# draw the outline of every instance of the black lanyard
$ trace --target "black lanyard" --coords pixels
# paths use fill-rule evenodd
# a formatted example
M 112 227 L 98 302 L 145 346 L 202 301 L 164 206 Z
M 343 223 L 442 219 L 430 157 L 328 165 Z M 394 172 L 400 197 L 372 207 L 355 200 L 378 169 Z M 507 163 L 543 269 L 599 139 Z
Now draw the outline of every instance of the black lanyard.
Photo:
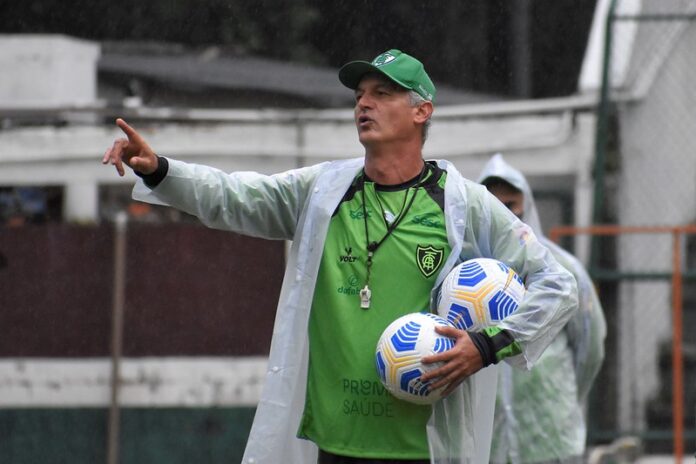
M 362 180 L 362 200 L 363 216 L 365 227 L 367 257 L 366 264 L 367 268 L 366 285 L 360 292 L 361 308 L 369 310 L 371 298 L 371 292 L 369 285 L 371 268 L 373 261 L 373 257 L 377 250 L 381 245 L 394 231 L 401 222 L 413 204 L 417 195 L 420 185 L 427 171 L 427 164 L 424 163 L 423 167 L 418 177 L 418 181 L 414 184 L 415 190 L 409 202 L 405 202 L 411 187 L 408 187 L 404 197 L 404 205 L 398 217 L 388 225 L 378 196 L 377 199 L 380 205 L 382 216 L 387 226 L 387 231 L 383 237 L 378 241 L 370 241 L 365 196 L 365 174 L 363 170 Z M 375 196 L 377 194 L 375 189 Z

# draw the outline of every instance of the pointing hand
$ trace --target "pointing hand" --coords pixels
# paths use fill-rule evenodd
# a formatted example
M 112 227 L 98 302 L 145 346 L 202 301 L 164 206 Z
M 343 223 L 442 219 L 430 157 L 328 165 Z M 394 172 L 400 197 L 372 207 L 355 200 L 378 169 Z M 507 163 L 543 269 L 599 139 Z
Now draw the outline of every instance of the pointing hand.
M 158 163 L 158 159 L 156 155 L 150 147 L 134 128 L 128 125 L 123 119 L 119 118 L 116 123 L 128 138 L 120 138 L 115 141 L 112 147 L 106 150 L 102 160 L 102 164 L 110 164 L 114 165 L 119 175 L 123 176 L 125 173 L 123 166 L 124 163 L 135 171 L 145 175 L 153 173 L 157 169 Z

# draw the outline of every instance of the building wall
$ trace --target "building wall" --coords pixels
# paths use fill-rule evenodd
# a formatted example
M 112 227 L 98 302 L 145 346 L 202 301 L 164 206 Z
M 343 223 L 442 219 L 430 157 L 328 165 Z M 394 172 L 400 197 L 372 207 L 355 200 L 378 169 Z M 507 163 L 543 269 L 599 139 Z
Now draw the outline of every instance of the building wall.
M 23 35 L 0 35 L 0 69 L 4 69 L 0 76 L 0 107 L 18 107 L 23 108 L 61 106 L 66 105 L 77 106 L 94 104 L 96 100 L 96 63 L 100 53 L 100 48 L 98 44 L 65 36 Z
M 529 176 L 533 187 L 550 190 L 559 188 L 573 195 L 576 225 L 589 224 L 592 189 L 591 169 L 593 148 L 594 117 L 583 110 L 574 108 L 575 101 L 569 100 L 565 108 L 562 101 L 554 101 L 548 105 L 529 102 L 527 106 L 499 104 L 480 107 L 438 107 L 424 151 L 427 158 L 450 159 L 467 178 L 475 179 L 492 154 L 502 152 L 510 162 Z M 124 115 L 159 154 L 187 161 L 210 165 L 227 171 L 250 170 L 269 174 L 328 160 L 362 156 L 363 150 L 357 139 L 351 111 L 269 111 L 233 110 L 221 112 L 190 111 L 181 113 L 182 122 L 171 120 L 178 115 L 150 112 L 145 120 L 141 113 L 124 111 Z M 0 186 L 39 185 L 63 185 L 66 190 L 65 218 L 69 221 L 97 221 L 99 207 L 95 201 L 100 185 L 133 184 L 136 178 L 130 171 L 121 179 L 111 167 L 101 165 L 100 160 L 104 152 L 123 133 L 111 124 L 103 126 L 84 125 L 20 127 L 0 132 Z
M 46 462 L 82 464 L 105 462 L 107 426 L 112 397 L 120 409 L 120 454 L 122 463 L 240 462 L 266 371 L 266 362 L 284 264 L 284 243 L 244 237 L 191 224 L 134 224 L 127 228 L 123 337 L 118 388 L 114 397 L 112 377 L 114 236 L 112 226 L 78 226 L 51 224 L 0 229 L 0 252 L 5 260 L 0 275 L 0 385 L 0 461 L 17 464 Z
M 284 242 L 262 240 L 210 229 L 194 224 L 134 224 L 128 226 L 125 279 L 125 332 L 123 355 L 128 357 L 165 356 L 262 356 L 267 354 L 284 265 Z M 0 250 L 5 258 L 5 267 L 0 270 L 0 327 L 11 327 L 0 338 L 0 358 L 40 357 L 59 358 L 109 356 L 114 269 L 114 233 L 111 225 L 79 226 L 49 224 L 0 229 Z

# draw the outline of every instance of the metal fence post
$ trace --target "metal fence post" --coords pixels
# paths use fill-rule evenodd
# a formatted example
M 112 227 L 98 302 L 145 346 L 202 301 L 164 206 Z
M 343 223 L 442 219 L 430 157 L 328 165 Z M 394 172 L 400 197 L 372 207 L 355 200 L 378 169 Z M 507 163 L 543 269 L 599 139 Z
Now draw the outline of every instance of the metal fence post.
M 108 421 L 107 454 L 107 464 L 117 464 L 119 460 L 120 413 L 119 397 L 120 389 L 120 367 L 122 352 L 123 324 L 123 318 L 125 295 L 126 234 L 127 230 L 127 214 L 122 211 L 116 215 L 115 226 L 114 249 L 113 286 L 111 344 L 111 391 Z

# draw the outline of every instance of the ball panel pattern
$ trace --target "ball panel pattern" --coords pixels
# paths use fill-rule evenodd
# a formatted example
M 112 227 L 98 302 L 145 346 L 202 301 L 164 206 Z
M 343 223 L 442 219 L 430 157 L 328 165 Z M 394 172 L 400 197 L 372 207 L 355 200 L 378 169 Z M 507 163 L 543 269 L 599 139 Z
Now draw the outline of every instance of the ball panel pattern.
M 439 367 L 441 363 L 425 365 L 420 362 L 422 357 L 446 351 L 454 347 L 455 340 L 435 332 L 435 326 L 439 325 L 453 327 L 445 319 L 431 313 L 412 313 L 399 318 L 388 326 L 384 331 L 378 343 L 375 355 L 375 364 L 379 377 L 386 389 L 392 393 L 397 398 L 419 404 L 430 404 L 440 398 L 440 392 L 445 389 L 431 390 L 430 386 L 431 382 L 422 382 L 421 377 L 425 372 Z
M 496 324 L 517 311 L 525 292 L 523 281 L 516 272 L 504 263 L 494 259 L 486 258 L 477 258 L 458 264 L 444 280 L 438 296 L 438 314 L 445 318 L 458 329 L 477 331 Z

